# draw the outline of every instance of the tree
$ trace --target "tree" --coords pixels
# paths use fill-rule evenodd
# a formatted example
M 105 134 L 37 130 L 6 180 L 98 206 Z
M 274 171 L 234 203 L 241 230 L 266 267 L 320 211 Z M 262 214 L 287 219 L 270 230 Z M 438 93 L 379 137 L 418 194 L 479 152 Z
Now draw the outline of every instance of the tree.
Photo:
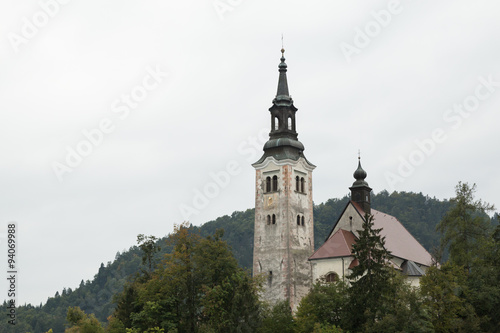
M 358 261 L 358 265 L 352 268 L 352 273 L 347 276 L 352 286 L 348 290 L 348 300 L 345 309 L 343 328 L 349 329 L 356 332 L 361 330 L 364 325 L 379 320 L 389 311 L 388 306 L 393 300 L 395 296 L 392 281 L 394 272 L 392 268 L 388 267 L 390 263 L 390 252 L 384 248 L 385 238 L 380 236 L 381 229 L 374 229 L 373 216 L 367 214 L 365 217 L 362 230 L 358 230 L 359 236 L 352 250 L 354 258 Z
M 482 255 L 473 261 L 472 267 L 467 279 L 467 284 L 470 291 L 468 295 L 468 299 L 473 306 L 477 314 L 481 319 L 481 326 L 484 331 L 492 332 L 500 327 L 500 287 L 499 283 L 500 279 L 500 226 L 497 226 L 491 233 L 489 238 L 484 241 L 482 248 Z
M 442 233 L 441 249 L 449 248 L 449 266 L 466 271 L 464 276 L 455 274 L 455 278 L 460 278 L 460 290 L 464 291 L 459 295 L 464 307 L 473 309 L 468 314 L 473 313 L 473 317 L 469 316 L 464 319 L 466 324 L 473 319 L 475 324 L 477 314 L 481 321 L 481 326 L 484 331 L 495 331 L 500 325 L 500 287 L 498 283 L 500 276 L 500 230 L 493 228 L 492 220 L 486 214 L 494 209 L 493 205 L 474 199 L 476 185 L 470 186 L 466 183 L 459 182 L 456 188 L 456 197 L 452 199 L 453 205 L 436 228 Z M 442 272 L 449 281 L 450 276 L 445 275 L 446 271 Z
M 474 260 L 480 255 L 481 247 L 490 234 L 492 228 L 490 219 L 486 214 L 494 209 L 494 206 L 480 200 L 474 201 L 474 194 L 476 190 L 476 184 L 470 186 L 466 183 L 459 182 L 455 189 L 456 197 L 452 199 L 453 206 L 439 223 L 436 229 L 442 234 L 441 243 L 441 247 L 443 250 L 447 247 L 449 248 L 450 260 L 457 265 L 463 266 L 469 273 Z
M 284 333 L 294 333 L 294 319 L 292 315 L 291 308 L 288 300 L 276 302 L 272 307 L 266 304 L 262 312 L 262 321 L 260 326 L 257 331 L 259 333 L 273 333 L 277 332 Z
M 421 290 L 424 297 L 424 303 L 429 310 L 430 318 L 436 333 L 453 332 L 479 332 L 479 320 L 476 315 L 473 307 L 465 300 L 468 292 L 466 284 L 466 273 L 461 266 L 451 263 L 445 263 L 439 268 L 435 266 L 429 268 L 420 281 Z
M 298 307 L 296 315 L 296 332 L 312 332 L 317 324 L 329 326 L 335 325 L 340 326 L 342 321 L 343 309 L 347 301 L 347 287 L 342 281 L 334 282 L 327 282 L 324 280 L 318 280 L 313 286 L 307 295 L 301 301 Z
M 101 324 L 93 314 L 89 315 L 85 314 L 79 307 L 69 307 L 67 314 L 67 320 L 71 326 L 71 327 L 65 330 L 65 333 L 104 333 L 104 330 Z
M 221 283 L 211 287 L 204 286 L 203 290 L 205 294 L 201 300 L 202 312 L 202 324 L 204 329 L 200 331 L 211 330 L 215 332 L 254 332 L 259 325 L 260 310 L 260 306 L 258 298 L 258 291 L 259 287 L 245 271 L 238 270 L 231 275 L 225 277 Z
M 134 308 L 121 314 L 117 311 L 115 315 L 129 329 L 136 329 L 142 332 L 161 328 L 166 332 L 196 332 L 201 331 L 244 332 L 253 332 L 253 325 L 258 324 L 259 306 L 257 294 L 258 287 L 254 280 L 239 267 L 226 242 L 222 240 L 223 231 L 216 231 L 214 235 L 203 237 L 195 233 L 188 225 L 175 226 L 173 234 L 169 236 L 168 240 L 173 249 L 172 253 L 166 255 L 162 264 L 150 274 L 148 280 L 135 282 L 133 292 L 129 292 L 130 300 L 125 303 Z M 123 318 L 128 316 L 128 325 Z
M 148 268 L 148 272 L 151 273 L 153 269 L 154 255 L 162 249 L 157 243 L 158 239 L 154 236 L 146 236 L 140 233 L 137 237 L 137 242 L 139 246 L 143 253 L 142 260 L 143 265 L 147 263 Z
M 428 312 L 428 308 L 424 305 L 424 301 L 418 289 L 413 287 L 408 283 L 404 275 L 394 272 L 391 278 L 391 287 L 393 291 L 393 297 L 388 299 L 384 306 L 386 310 L 384 314 L 379 317 L 377 321 L 371 321 L 366 323 L 363 328 L 364 332 L 376 333 L 381 332 L 397 332 L 428 333 L 435 332 Z

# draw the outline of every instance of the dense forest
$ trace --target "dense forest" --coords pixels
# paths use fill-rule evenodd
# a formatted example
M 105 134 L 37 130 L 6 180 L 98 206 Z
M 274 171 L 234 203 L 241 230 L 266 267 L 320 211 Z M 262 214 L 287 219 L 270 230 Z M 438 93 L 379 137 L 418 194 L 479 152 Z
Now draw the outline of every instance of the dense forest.
M 92 281 L 81 281 L 80 285 L 73 289 L 68 287 L 49 298 L 45 304 L 35 305 L 28 304 L 17 308 L 18 321 L 14 328 L 5 321 L 0 322 L 0 332 L 21 332 L 44 333 L 50 329 L 54 332 L 62 332 L 83 318 L 97 321 L 106 325 L 110 316 L 117 313 L 117 303 L 124 301 L 124 287 L 127 292 L 134 283 L 142 286 L 142 292 L 153 287 L 149 286 L 147 280 L 152 279 L 153 273 L 147 266 L 145 241 L 122 253 L 117 253 L 114 261 L 101 265 Z M 395 216 L 426 249 L 433 253 L 443 253 L 442 238 L 446 230 L 440 222 L 457 202 L 446 200 L 442 201 L 419 193 L 383 191 L 372 195 L 372 207 L 385 213 Z M 191 226 L 185 228 L 188 235 L 196 235 L 196 241 L 202 243 L 207 239 L 216 242 L 224 241 L 238 268 L 232 266 L 232 259 L 227 259 L 228 265 L 232 267 L 232 274 L 239 277 L 238 283 L 251 283 L 245 280 L 243 272 L 247 272 L 251 269 L 253 252 L 254 209 L 249 209 L 243 212 L 235 212 L 204 224 L 199 227 Z M 314 207 L 315 248 L 318 248 L 323 242 L 348 201 L 348 196 L 340 199 L 331 199 Z M 177 243 L 172 241 L 172 237 L 178 237 L 178 232 L 160 239 L 152 238 L 155 242 L 149 260 L 157 263 L 177 253 L 174 249 Z M 278 306 L 270 312 L 284 317 Z M 207 254 L 200 253 L 200 260 L 209 260 Z M 494 219 L 487 218 L 492 225 L 497 224 L 496 215 Z M 1 308 L 2 313 L 7 313 L 5 302 Z M 445 255 L 454 250 L 447 245 Z M 210 309 L 209 305 L 205 304 L 203 309 Z M 221 249 L 226 245 L 217 244 Z M 209 321 L 203 325 L 212 325 Z M 317 286 L 318 290 L 325 287 Z M 217 293 L 213 291 L 216 298 Z

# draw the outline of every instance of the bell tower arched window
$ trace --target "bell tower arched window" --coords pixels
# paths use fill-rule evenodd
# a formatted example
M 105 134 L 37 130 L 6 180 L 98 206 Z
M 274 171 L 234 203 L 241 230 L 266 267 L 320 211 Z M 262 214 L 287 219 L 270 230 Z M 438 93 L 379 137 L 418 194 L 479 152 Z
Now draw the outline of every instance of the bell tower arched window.
M 276 224 L 276 216 L 274 213 L 272 216 L 272 223 L 273 225 Z
M 278 191 L 278 178 L 277 176 L 273 176 L 272 181 L 272 191 Z
M 298 193 L 300 190 L 300 180 L 299 176 L 296 176 L 295 181 L 296 181 L 295 185 L 295 189 Z
M 267 176 L 269 177 L 266 177 L 265 190 L 265 192 L 271 192 L 271 177 Z
M 292 117 L 288 117 L 288 129 L 291 130 L 292 130 Z
M 303 177 L 300 179 L 301 185 L 300 192 L 305 193 L 305 179 Z
M 300 225 L 300 220 L 301 222 L 300 216 L 301 215 L 297 215 L 297 225 Z

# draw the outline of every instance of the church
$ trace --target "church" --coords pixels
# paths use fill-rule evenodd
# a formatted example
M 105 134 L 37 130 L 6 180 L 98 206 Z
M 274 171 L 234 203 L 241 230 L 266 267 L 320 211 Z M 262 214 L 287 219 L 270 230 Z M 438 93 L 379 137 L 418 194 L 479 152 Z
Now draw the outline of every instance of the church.
M 371 208 L 371 189 L 365 179 L 367 175 L 358 159 L 358 167 L 354 173 L 355 180 L 350 188 L 351 198 L 331 230 L 325 242 L 318 250 L 314 251 L 314 236 L 312 171 L 316 168 L 304 155 L 304 146 L 298 139 L 296 116 L 297 109 L 289 93 L 286 73 L 287 66 L 282 48 L 277 93 L 269 109 L 271 118 L 269 140 L 264 144 L 262 157 L 252 165 L 256 171 L 255 196 L 255 216 L 253 270 L 253 276 L 261 275 L 265 276 L 263 299 L 271 303 L 281 300 L 288 300 L 294 311 L 317 279 L 324 278 L 328 281 L 345 280 L 351 269 L 357 265 L 357 261 L 351 254 L 352 246 L 356 241 L 366 215 L 373 215 L 375 228 L 382 229 L 381 236 L 385 236 L 385 246 L 392 254 L 390 265 L 404 274 L 412 285 L 418 285 L 419 279 L 432 263 L 433 258 L 396 218 Z

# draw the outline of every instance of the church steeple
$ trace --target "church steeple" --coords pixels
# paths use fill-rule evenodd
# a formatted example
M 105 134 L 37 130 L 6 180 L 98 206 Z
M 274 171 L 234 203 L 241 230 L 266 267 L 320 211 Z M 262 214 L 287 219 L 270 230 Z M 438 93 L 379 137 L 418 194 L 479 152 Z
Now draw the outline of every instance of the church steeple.
M 270 137 L 263 147 L 264 153 L 260 160 L 255 163 L 260 163 L 270 156 L 274 157 L 277 160 L 291 159 L 296 161 L 301 157 L 305 158 L 303 154 L 304 148 L 303 144 L 298 139 L 298 135 L 296 125 L 296 113 L 298 109 L 293 104 L 293 100 L 289 93 L 287 78 L 287 66 L 284 55 L 285 50 L 281 49 L 282 55 L 278 66 L 279 70 L 279 77 L 276 97 L 272 101 L 273 104 L 269 110 L 271 114 L 271 126 Z
M 355 171 L 353 175 L 356 180 L 350 188 L 351 192 L 351 200 L 359 204 L 362 208 L 366 214 L 371 214 L 371 197 L 370 199 L 372 189 L 369 186 L 365 179 L 367 175 L 366 171 L 362 167 L 360 161 L 360 156 L 358 156 L 358 167 Z
M 287 79 L 286 74 L 287 70 L 287 66 L 285 62 L 284 53 L 285 51 L 282 47 L 281 51 L 282 53 L 281 62 L 278 67 L 279 67 L 279 72 L 280 72 L 277 92 L 276 99 L 282 99 L 291 100 L 289 93 Z
M 272 304 L 278 301 L 288 300 L 292 310 L 296 310 L 301 298 L 307 294 L 312 284 L 312 268 L 307 260 L 314 248 L 314 234 L 312 184 L 312 172 L 315 166 L 305 159 L 303 153 L 304 147 L 297 137 L 295 114 L 297 110 L 289 93 L 286 72 L 287 68 L 283 48 L 279 68 L 279 77 L 276 95 L 269 110 L 271 117 L 271 129 L 268 140 L 263 147 L 264 153 L 260 160 L 251 165 L 256 169 L 255 196 L 255 217 L 253 275 L 262 275 L 266 277 L 262 295 L 263 299 Z

